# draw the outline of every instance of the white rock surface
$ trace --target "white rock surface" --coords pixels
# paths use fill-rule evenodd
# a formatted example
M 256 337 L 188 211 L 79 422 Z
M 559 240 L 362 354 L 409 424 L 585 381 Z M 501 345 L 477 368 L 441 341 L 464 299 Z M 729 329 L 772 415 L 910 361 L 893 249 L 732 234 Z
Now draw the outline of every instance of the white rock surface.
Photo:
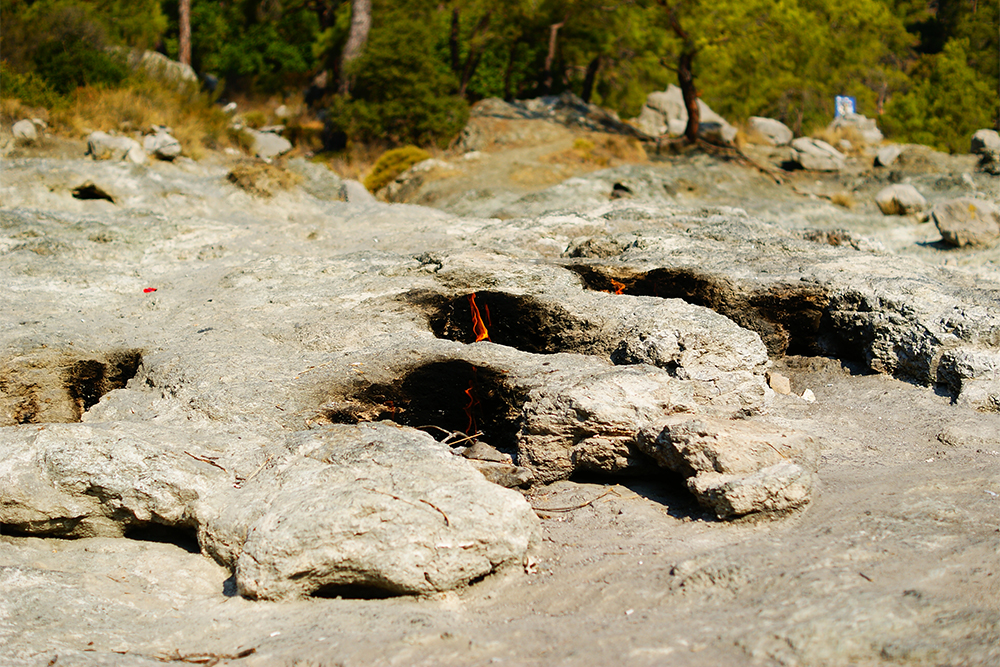
M 923 211 L 927 206 L 927 201 L 919 191 L 912 184 L 900 183 L 886 187 L 877 193 L 875 199 L 877 205 L 884 215 L 907 215 Z
M 845 162 L 845 155 L 825 141 L 808 137 L 798 137 L 791 142 L 792 149 L 792 160 L 798 163 L 803 169 L 819 171 L 838 171 L 844 168 Z
M 31 120 L 23 119 L 13 124 L 11 129 L 16 143 L 21 144 L 29 144 L 33 143 L 38 139 L 38 135 L 35 124 Z
M 769 145 L 778 146 L 783 146 L 789 144 L 792 140 L 794 136 L 792 132 L 785 124 L 778 120 L 764 117 L 755 116 L 748 118 L 747 125 L 748 129 L 766 140 Z
M 112 135 L 99 131 L 95 131 L 88 136 L 88 154 L 96 160 L 125 160 L 135 164 L 144 164 L 147 160 L 147 156 L 142 146 L 135 140 L 128 137 Z

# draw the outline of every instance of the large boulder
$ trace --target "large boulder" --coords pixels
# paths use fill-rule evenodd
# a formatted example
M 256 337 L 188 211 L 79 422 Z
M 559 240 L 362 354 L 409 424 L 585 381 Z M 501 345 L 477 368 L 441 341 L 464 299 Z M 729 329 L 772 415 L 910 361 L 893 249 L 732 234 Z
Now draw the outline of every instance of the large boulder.
M 237 588 L 249 598 L 283 599 L 354 586 L 394 594 L 426 594 L 454 589 L 507 565 L 522 565 L 538 521 L 522 495 L 488 482 L 475 468 L 424 433 L 392 424 L 336 425 L 275 439 L 247 431 L 234 438 L 200 423 L 193 428 L 166 428 L 155 423 L 119 422 L 12 428 L 0 430 L 0 524 L 19 533 L 67 537 L 121 536 L 133 530 L 161 527 L 196 533 L 201 550 L 234 571 Z
M 180 155 L 182 150 L 180 142 L 170 134 L 169 128 L 159 127 L 154 127 L 154 133 L 145 136 L 143 142 L 143 147 L 146 152 L 153 155 L 159 159 L 169 161 L 174 159 Z
M 927 201 L 923 196 L 912 184 L 904 183 L 889 185 L 876 194 L 875 199 L 877 205 L 884 215 L 906 215 L 924 210 L 927 206 Z
M 845 162 L 845 155 L 826 142 L 818 139 L 806 137 L 798 137 L 791 142 L 792 150 L 791 160 L 804 169 L 818 171 L 838 171 L 844 168 Z
M 879 144 L 883 139 L 883 135 L 878 128 L 876 121 L 861 114 L 852 113 L 840 116 L 836 118 L 829 124 L 828 129 L 834 131 L 845 129 L 851 130 L 864 142 L 868 144 Z
M 193 68 L 189 65 L 173 60 L 158 52 L 135 49 L 128 53 L 127 60 L 132 70 L 141 70 L 146 76 L 171 85 L 181 92 L 192 92 L 197 90 L 199 85 L 198 77 Z
M 637 124 L 642 131 L 655 137 L 665 133 L 675 136 L 683 135 L 687 127 L 688 115 L 681 89 L 671 83 L 666 90 L 650 93 Z M 706 103 L 699 99 L 697 103 L 699 108 L 700 121 L 699 132 L 715 140 L 730 143 L 736 138 L 737 130 L 731 124 L 709 107 Z
M 16 143 L 22 145 L 32 144 L 39 138 L 35 124 L 31 120 L 23 119 L 13 124 L 12 129 L 13 136 Z
M 88 147 L 87 154 L 96 160 L 126 160 L 135 164 L 144 164 L 147 160 L 147 156 L 142 146 L 135 140 L 128 137 L 112 135 L 99 131 L 95 131 L 88 136 Z
M 995 204 L 984 199 L 962 197 L 939 203 L 932 210 L 931 214 L 940 232 L 945 243 L 953 246 L 983 248 L 993 247 L 1000 238 L 1000 211 Z
M 811 471 L 817 463 L 819 448 L 814 439 L 804 434 L 746 420 L 692 419 L 688 416 L 677 416 L 661 427 L 647 432 L 640 442 L 640 448 L 662 464 L 688 478 L 688 487 L 703 505 L 711 509 L 721 518 L 731 518 L 752 513 L 784 513 L 800 509 L 810 502 L 816 482 L 815 476 Z
M 971 140 L 970 153 L 981 156 L 979 165 L 982 170 L 995 175 L 1000 175 L 1000 134 L 996 130 L 988 129 L 981 129 L 974 134 Z
M 774 146 L 784 146 L 791 142 L 794 136 L 791 130 L 783 123 L 775 119 L 753 116 L 748 119 L 747 124 L 748 130 L 759 139 L 763 140 L 766 144 Z
M 251 151 L 258 157 L 265 159 L 269 159 L 277 157 L 286 153 L 292 149 L 292 143 L 287 139 L 274 132 L 263 132 L 250 128 L 244 128 L 251 136 L 253 141 Z
M 874 166 L 879 167 L 887 167 L 893 165 L 903 151 L 904 146 L 897 144 L 888 144 L 879 148 L 874 161 Z

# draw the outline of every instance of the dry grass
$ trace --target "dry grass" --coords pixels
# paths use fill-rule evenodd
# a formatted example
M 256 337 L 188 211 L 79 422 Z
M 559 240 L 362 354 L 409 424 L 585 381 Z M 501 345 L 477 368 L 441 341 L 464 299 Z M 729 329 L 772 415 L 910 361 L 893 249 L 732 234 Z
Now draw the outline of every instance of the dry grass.
M 769 137 L 754 128 L 743 127 L 739 127 L 734 142 L 737 148 L 742 148 L 747 145 L 773 146 L 773 144 Z
M 643 162 L 647 160 L 647 155 L 640 142 L 634 138 L 609 134 L 589 133 L 576 139 L 572 148 L 545 156 L 542 160 L 551 164 L 563 164 L 593 168 L 602 168 L 627 163 Z
M 52 111 L 51 123 L 56 131 L 82 138 L 94 130 L 127 134 L 148 133 L 153 125 L 170 127 L 174 136 L 182 145 L 184 155 L 196 159 L 202 158 L 208 149 L 218 149 L 232 144 L 227 134 L 228 118 L 205 97 L 200 95 L 191 96 L 179 94 L 150 82 L 142 82 L 135 85 L 114 89 L 86 87 L 77 90 L 68 108 Z
M 850 210 L 856 207 L 857 203 L 852 193 L 848 191 L 842 191 L 831 195 L 829 199 L 834 204 Z
M 48 123 L 50 120 L 50 114 L 47 108 L 41 107 L 36 107 L 24 105 L 19 99 L 5 97 L 0 99 L 0 122 L 9 125 L 22 119 L 38 118 Z
M 342 178 L 364 181 L 366 177 L 372 170 L 380 155 L 385 152 L 386 147 L 381 145 L 352 144 L 348 145 L 347 149 L 326 160 L 326 164 L 331 170 Z
M 812 133 L 811 137 L 824 141 L 831 145 L 845 154 L 857 156 L 862 155 L 862 150 L 866 143 L 859 131 L 854 126 L 842 126 L 835 129 L 828 128 L 823 128 Z M 844 150 L 840 144 L 841 140 L 847 140 L 851 145 L 851 150 Z
M 228 180 L 252 195 L 268 198 L 274 195 L 277 190 L 289 190 L 301 181 L 301 177 L 276 164 L 268 164 L 261 161 L 246 160 L 238 163 L 234 166 L 227 176 Z

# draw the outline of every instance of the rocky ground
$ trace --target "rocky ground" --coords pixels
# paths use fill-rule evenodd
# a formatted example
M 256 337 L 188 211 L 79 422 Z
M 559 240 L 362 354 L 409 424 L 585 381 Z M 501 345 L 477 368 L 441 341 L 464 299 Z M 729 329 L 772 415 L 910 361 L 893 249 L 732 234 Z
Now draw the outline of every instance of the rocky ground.
M 138 166 L 73 157 L 73 145 L 55 142 L 7 156 L 0 186 L 3 356 L 0 367 L 0 663 L 15 665 L 131 665 L 177 663 L 252 665 L 723 665 L 988 665 L 1000 663 L 1000 389 L 999 249 L 948 249 L 930 220 L 880 214 L 873 195 L 889 182 L 911 182 L 933 203 L 972 194 L 997 202 L 997 180 L 976 170 L 975 159 L 908 147 L 895 168 L 875 168 L 862 150 L 837 174 L 781 171 L 781 149 L 747 149 L 754 166 L 736 155 L 674 152 L 536 118 L 489 120 L 441 163 L 403 176 L 385 196 L 422 205 L 380 203 L 302 159 L 281 168 L 183 160 Z M 458 457 L 468 431 L 493 447 Z M 491 340 L 475 342 L 472 294 Z

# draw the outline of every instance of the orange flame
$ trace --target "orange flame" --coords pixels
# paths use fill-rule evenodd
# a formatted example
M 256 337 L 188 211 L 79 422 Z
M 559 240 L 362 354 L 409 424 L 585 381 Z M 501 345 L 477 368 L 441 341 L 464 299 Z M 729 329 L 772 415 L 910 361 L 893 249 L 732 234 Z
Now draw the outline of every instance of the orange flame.
M 624 291 L 626 285 L 612 278 L 608 278 L 613 288 L 615 288 L 613 294 L 623 294 L 623 289 Z
M 476 336 L 475 342 L 486 341 L 490 341 L 489 332 L 481 316 L 475 300 L 476 294 L 473 293 L 468 296 L 473 322 L 473 331 Z M 487 320 L 489 320 L 489 312 L 488 307 L 484 304 Z
M 468 423 L 465 432 L 468 435 L 475 433 L 475 420 L 473 414 L 473 408 L 478 402 L 474 394 L 474 381 L 470 379 L 470 387 L 463 392 L 468 396 L 469 400 L 468 404 L 463 408 L 468 418 Z

